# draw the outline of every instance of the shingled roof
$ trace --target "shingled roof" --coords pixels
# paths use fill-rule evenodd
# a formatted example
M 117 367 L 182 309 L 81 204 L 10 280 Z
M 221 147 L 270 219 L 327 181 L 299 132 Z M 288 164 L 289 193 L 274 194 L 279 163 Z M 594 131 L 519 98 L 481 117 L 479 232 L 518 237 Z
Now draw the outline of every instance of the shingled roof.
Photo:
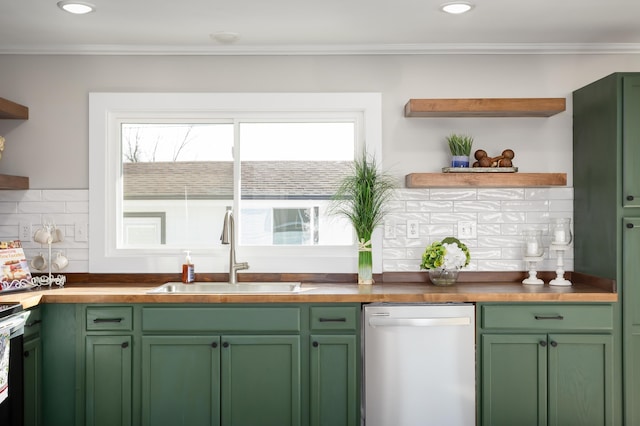
M 124 199 L 185 199 L 185 186 L 190 199 L 233 199 L 233 162 L 141 162 L 139 163 L 124 163 Z M 256 162 L 241 162 L 242 199 L 262 198 L 293 199 L 305 198 L 328 199 L 333 195 L 340 181 L 352 171 L 352 162 L 302 161 L 280 161 Z

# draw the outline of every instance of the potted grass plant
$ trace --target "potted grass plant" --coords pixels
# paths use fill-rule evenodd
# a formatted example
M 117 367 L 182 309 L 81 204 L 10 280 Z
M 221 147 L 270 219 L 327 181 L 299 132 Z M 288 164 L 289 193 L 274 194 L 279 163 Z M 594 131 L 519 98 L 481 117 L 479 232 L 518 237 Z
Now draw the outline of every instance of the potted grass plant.
M 330 211 L 335 214 L 345 217 L 352 223 L 358 239 L 358 284 L 373 284 L 372 263 L 372 251 L 371 238 L 374 230 L 382 221 L 387 212 L 387 202 L 392 195 L 396 185 L 392 176 L 380 170 L 376 162 L 375 157 L 371 156 L 364 150 L 361 156 L 352 163 L 352 173 L 346 176 L 341 182 L 334 196 Z
M 469 159 L 473 142 L 473 137 L 464 135 L 452 134 L 446 137 L 452 158 L 451 167 L 469 167 Z

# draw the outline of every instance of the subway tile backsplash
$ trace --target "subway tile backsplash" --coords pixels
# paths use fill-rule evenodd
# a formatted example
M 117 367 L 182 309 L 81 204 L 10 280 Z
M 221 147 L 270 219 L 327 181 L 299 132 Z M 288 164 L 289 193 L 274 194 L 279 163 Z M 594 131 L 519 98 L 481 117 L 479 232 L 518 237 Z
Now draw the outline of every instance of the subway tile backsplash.
M 555 217 L 573 217 L 573 188 L 499 188 L 409 189 L 405 188 L 396 191 L 394 200 L 390 205 L 390 215 L 386 218 L 387 226 L 395 227 L 394 237 L 385 236 L 383 240 L 383 271 L 418 271 L 423 251 L 432 242 L 448 236 L 458 237 L 470 248 L 472 261 L 466 269 L 483 271 L 526 270 L 522 256 L 522 231 L 526 229 L 537 229 L 543 231 L 543 242 L 547 248 L 550 242 L 549 221 Z M 458 224 L 460 222 L 475 222 L 476 238 L 461 238 L 458 234 Z M 538 266 L 538 270 L 556 270 L 556 254 L 546 249 L 544 261 Z M 406 238 L 406 228 L 408 220 L 419 221 L 419 238 Z M 573 271 L 573 251 L 569 250 L 564 257 L 565 270 Z
M 547 248 L 550 242 L 549 229 L 550 217 L 573 217 L 573 188 L 558 188 L 511 188 L 397 189 L 389 206 L 389 214 L 386 219 L 388 225 L 394 227 L 393 237 L 383 239 L 383 270 L 387 272 L 400 271 L 418 271 L 422 253 L 427 245 L 448 236 L 458 236 L 458 222 L 475 222 L 476 238 L 460 238 L 470 248 L 472 260 L 467 270 L 488 271 L 525 270 L 521 252 L 522 243 L 521 234 L 524 229 L 538 229 L 543 231 L 543 241 Z M 31 223 L 34 232 L 42 223 L 52 222 L 64 231 L 65 241 L 53 245 L 53 252 L 62 252 L 71 260 L 65 272 L 88 272 L 89 243 L 75 240 L 76 225 L 89 223 L 88 204 L 88 190 L 76 190 L 46 190 L 0 191 L 0 240 L 18 239 L 19 223 Z M 22 241 L 28 259 L 44 251 L 46 247 L 32 241 Z M 549 254 L 548 248 L 545 252 L 545 259 L 539 266 L 539 270 L 556 270 L 555 253 Z M 418 222 L 419 227 L 418 238 L 407 238 L 407 224 L 409 220 Z M 569 250 L 565 255 L 565 270 L 573 271 L 573 251 Z

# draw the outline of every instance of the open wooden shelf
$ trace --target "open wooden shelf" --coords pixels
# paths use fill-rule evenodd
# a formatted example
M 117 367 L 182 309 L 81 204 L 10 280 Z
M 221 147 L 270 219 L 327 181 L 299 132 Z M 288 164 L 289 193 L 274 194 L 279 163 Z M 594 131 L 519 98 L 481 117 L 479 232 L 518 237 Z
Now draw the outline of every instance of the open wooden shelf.
M 29 108 L 6 99 L 0 97 L 0 119 L 29 119 Z
M 0 190 L 14 190 L 29 189 L 29 177 L 16 176 L 0 174 Z
M 564 111 L 566 107 L 566 98 L 469 98 L 467 99 L 410 99 L 405 106 L 404 117 L 549 117 Z
M 567 184 L 567 177 L 566 173 L 524 173 L 517 172 L 513 173 L 413 173 L 406 175 L 405 184 L 407 188 L 451 187 L 531 187 L 564 186 Z

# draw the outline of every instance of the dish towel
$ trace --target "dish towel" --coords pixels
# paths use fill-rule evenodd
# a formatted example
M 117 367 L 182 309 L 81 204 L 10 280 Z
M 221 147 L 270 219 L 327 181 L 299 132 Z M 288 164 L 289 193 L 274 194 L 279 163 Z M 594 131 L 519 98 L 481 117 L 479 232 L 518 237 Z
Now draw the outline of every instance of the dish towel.
M 8 397 L 9 389 L 8 377 L 9 371 L 9 363 L 10 341 L 10 328 L 8 327 L 4 329 L 0 329 L 0 404 Z

